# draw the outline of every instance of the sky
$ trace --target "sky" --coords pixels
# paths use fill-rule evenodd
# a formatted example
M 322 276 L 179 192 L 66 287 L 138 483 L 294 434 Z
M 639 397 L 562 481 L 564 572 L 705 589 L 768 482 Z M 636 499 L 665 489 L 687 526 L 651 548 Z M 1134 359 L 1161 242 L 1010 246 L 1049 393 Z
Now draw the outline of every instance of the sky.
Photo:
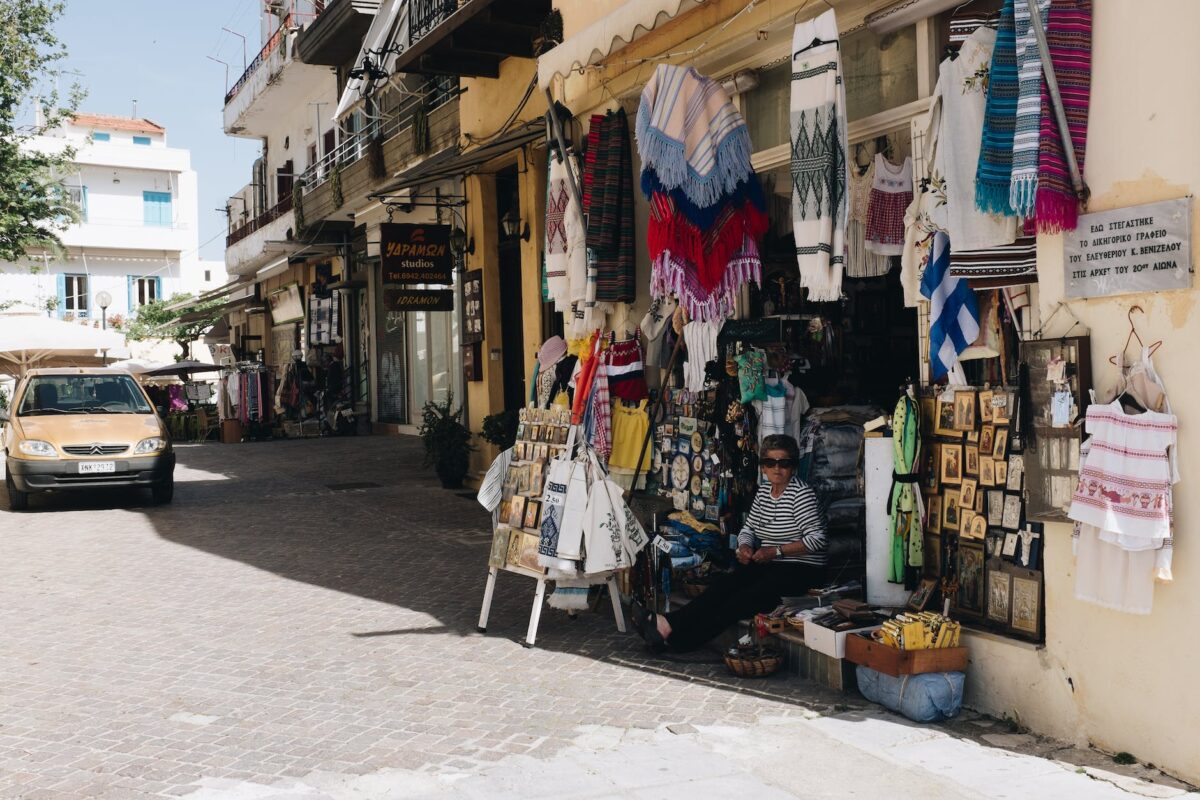
M 192 167 L 198 176 L 200 258 L 223 261 L 226 219 L 223 211 L 227 198 L 249 182 L 251 166 L 260 148 L 258 140 L 228 137 L 222 130 L 223 101 L 226 85 L 226 67 L 207 58 L 228 62 L 228 82 L 233 83 L 242 74 L 243 40 L 222 30 L 224 26 L 245 36 L 246 60 L 252 60 L 260 47 L 259 0 L 114 0 L 67 0 L 66 8 L 55 29 L 69 56 L 58 65 L 65 73 L 60 79 L 60 92 L 75 80 L 88 92 L 79 110 L 94 113 L 131 116 L 136 98 L 138 115 L 167 127 L 167 145 L 190 150 Z

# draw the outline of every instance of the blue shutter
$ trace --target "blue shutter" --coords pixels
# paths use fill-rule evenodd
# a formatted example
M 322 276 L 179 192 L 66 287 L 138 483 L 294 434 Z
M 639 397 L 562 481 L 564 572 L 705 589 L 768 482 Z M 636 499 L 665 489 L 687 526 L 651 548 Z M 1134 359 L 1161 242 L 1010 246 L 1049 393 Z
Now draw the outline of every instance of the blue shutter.
M 56 274 L 58 304 L 57 311 L 57 315 L 61 318 L 65 312 L 66 286 L 66 276 L 62 273 Z
M 155 276 L 154 281 L 154 296 L 156 301 L 159 301 L 163 300 L 162 289 L 162 280 L 160 276 Z
M 135 314 L 137 309 L 135 289 L 136 283 L 135 277 L 131 275 L 127 275 L 127 304 L 128 312 L 131 316 Z
M 92 135 L 94 142 L 106 142 L 110 141 L 110 134 L 105 132 L 94 132 Z
M 88 190 L 87 186 L 81 186 L 81 221 L 85 224 L 88 220 Z
M 150 145 L 151 141 L 150 137 L 144 136 L 133 136 L 132 139 L 134 145 Z
M 172 223 L 171 194 L 166 192 L 143 191 L 144 205 L 144 226 L 161 226 L 170 227 Z

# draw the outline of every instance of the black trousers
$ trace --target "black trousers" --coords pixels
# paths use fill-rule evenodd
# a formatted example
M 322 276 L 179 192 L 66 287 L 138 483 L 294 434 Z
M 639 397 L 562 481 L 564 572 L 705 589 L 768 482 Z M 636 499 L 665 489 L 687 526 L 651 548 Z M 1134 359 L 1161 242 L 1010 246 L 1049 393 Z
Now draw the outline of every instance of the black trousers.
M 824 571 L 822 567 L 794 562 L 769 562 L 765 564 L 739 565 L 735 570 L 716 579 L 704 593 L 680 609 L 665 615 L 673 630 L 667 642 L 674 651 L 687 651 L 699 648 L 739 620 L 775 609 L 783 596 L 800 596 L 823 581 Z

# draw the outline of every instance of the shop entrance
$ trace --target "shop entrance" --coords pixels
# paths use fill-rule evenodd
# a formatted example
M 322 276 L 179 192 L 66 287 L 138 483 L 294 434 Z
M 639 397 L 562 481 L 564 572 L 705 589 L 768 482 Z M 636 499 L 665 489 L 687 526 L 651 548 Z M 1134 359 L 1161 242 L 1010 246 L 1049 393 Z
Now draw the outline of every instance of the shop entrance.
M 517 409 L 523 407 L 528 394 L 526 383 L 524 351 L 524 305 L 519 230 L 510 230 L 518 226 L 506 225 L 506 220 L 520 219 L 517 169 L 513 167 L 496 174 L 497 207 L 497 229 L 499 234 L 498 261 L 501 319 L 504 409 Z

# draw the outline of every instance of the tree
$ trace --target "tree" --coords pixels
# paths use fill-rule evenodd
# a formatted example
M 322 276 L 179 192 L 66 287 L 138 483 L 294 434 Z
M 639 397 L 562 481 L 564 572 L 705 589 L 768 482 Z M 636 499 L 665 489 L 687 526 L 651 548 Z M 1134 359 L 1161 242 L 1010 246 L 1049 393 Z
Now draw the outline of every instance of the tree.
M 152 339 L 166 339 L 174 341 L 182 350 L 181 358 L 187 358 L 190 344 L 226 315 L 221 309 L 224 301 L 220 298 L 191 302 L 196 299 L 190 293 L 176 293 L 166 300 L 151 302 L 140 307 L 133 318 L 126 322 L 124 332 L 128 338 L 137 341 Z
M 59 233 L 80 216 L 58 176 L 70 173 L 74 150 L 70 146 L 46 153 L 28 147 L 29 140 L 61 125 L 64 120 L 73 115 L 85 93 L 74 83 L 61 107 L 55 80 L 60 72 L 54 65 L 66 57 L 66 51 L 51 29 L 64 7 L 62 0 L 4 0 L 0 5 L 0 261 L 18 262 L 33 249 L 62 250 Z M 17 122 L 23 100 L 32 97 L 40 88 L 47 93 L 32 101 L 41 107 L 42 116 L 35 125 L 18 127 Z

